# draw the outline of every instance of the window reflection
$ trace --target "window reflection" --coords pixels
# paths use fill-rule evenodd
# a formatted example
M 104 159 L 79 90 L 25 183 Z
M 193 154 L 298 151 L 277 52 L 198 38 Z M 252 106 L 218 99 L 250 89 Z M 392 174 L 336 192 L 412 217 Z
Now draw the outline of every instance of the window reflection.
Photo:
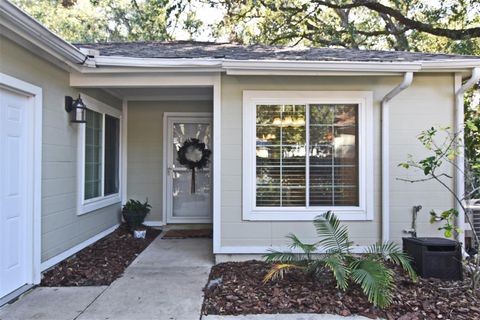
M 306 206 L 307 202 L 305 191 L 308 183 L 309 193 L 308 206 L 357 206 L 359 201 L 358 194 L 358 104 L 314 104 L 309 105 L 257 105 L 256 128 L 257 206 L 275 207 Z M 309 167 L 306 168 L 308 154 Z M 307 147 L 307 131 L 309 143 Z

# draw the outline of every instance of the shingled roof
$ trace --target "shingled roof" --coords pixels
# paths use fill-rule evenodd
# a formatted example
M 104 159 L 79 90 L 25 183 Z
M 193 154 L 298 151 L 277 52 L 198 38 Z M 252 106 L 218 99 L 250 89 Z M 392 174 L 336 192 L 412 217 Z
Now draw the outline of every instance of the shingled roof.
M 172 42 L 120 42 L 85 44 L 74 44 L 79 48 L 86 48 L 98 50 L 102 56 L 119 56 L 141 58 L 186 59 L 217 59 L 240 60 L 282 60 L 305 61 L 353 61 L 403 62 L 428 61 L 448 60 L 480 59 L 478 56 L 453 55 L 432 53 L 419 53 L 396 51 L 382 51 L 328 48 L 304 48 L 284 46 L 244 45 L 224 43 L 180 41 Z

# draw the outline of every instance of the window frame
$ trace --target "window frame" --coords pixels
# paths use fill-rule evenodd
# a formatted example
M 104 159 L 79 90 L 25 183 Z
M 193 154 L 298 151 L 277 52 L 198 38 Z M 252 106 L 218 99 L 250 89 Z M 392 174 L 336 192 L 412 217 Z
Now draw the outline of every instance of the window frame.
M 272 221 L 311 221 L 318 215 L 329 210 L 334 211 L 340 220 L 373 220 L 374 193 L 373 182 L 374 178 L 373 161 L 374 157 L 373 126 L 373 93 L 369 91 L 256 91 L 244 90 L 243 95 L 243 173 L 242 181 L 243 189 L 243 220 Z M 256 207 L 256 106 L 267 104 L 295 104 L 299 105 L 316 104 L 358 104 L 358 138 L 359 206 L 333 206 L 307 207 L 308 197 L 306 205 L 301 207 Z M 309 137 L 305 137 L 308 145 Z M 310 194 L 306 189 L 306 195 Z
M 81 215 L 121 202 L 122 186 L 122 151 L 123 147 L 122 132 L 122 111 L 114 108 L 82 93 L 82 99 L 89 110 L 102 114 L 102 148 L 101 155 L 102 159 L 101 180 L 101 196 L 85 200 L 85 180 L 86 128 L 85 124 L 78 125 L 77 144 L 77 215 Z M 105 167 L 105 115 L 119 119 L 119 166 L 118 170 L 119 184 L 118 192 L 107 196 L 104 195 Z

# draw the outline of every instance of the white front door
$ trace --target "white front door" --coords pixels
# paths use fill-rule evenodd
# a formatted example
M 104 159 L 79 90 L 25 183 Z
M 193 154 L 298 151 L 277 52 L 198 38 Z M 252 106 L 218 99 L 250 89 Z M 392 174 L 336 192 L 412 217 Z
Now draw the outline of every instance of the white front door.
M 33 240 L 32 222 L 33 216 L 33 139 L 33 125 L 32 102 L 29 97 L 4 89 L 0 88 L 0 231 L 0 298 L 31 282 L 32 278 Z
M 166 157 L 166 192 L 165 194 L 167 223 L 208 223 L 212 222 L 212 163 L 213 155 L 210 154 L 207 166 L 192 173 L 192 170 L 181 164 L 178 158 L 178 152 L 185 142 L 190 139 L 198 139 L 200 143 L 204 143 L 207 149 L 211 150 L 212 124 L 211 114 L 203 113 L 192 114 L 188 112 L 188 116 L 172 115 L 166 114 L 165 123 L 167 132 L 166 137 L 165 153 Z

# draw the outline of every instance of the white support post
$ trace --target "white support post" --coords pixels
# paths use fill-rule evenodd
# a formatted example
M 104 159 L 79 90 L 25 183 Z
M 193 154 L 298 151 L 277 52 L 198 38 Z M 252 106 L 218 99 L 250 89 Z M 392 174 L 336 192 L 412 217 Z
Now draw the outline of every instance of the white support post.
M 213 86 L 213 253 L 215 254 L 220 253 L 221 241 L 221 133 L 221 74 L 219 73 L 216 77 Z
M 122 204 L 125 204 L 127 200 L 127 180 L 128 154 L 127 152 L 128 138 L 127 132 L 128 128 L 128 100 L 122 100 L 122 138 L 121 136 L 122 142 L 122 162 L 121 185 L 121 189 L 122 195 L 121 193 Z

